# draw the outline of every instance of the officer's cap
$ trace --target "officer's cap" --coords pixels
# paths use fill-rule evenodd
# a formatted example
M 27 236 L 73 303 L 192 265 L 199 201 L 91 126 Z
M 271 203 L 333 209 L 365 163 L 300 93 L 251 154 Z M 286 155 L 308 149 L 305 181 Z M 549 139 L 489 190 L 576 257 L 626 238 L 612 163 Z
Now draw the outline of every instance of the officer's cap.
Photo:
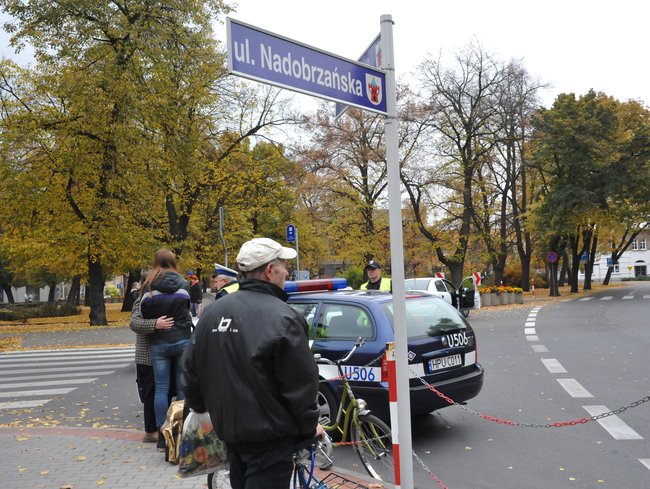
M 381 265 L 378 261 L 374 260 L 370 260 L 367 264 L 365 268 L 368 269 L 381 269 Z
M 237 271 L 219 264 L 215 264 L 215 268 L 212 276 L 223 275 L 229 276 L 232 277 L 237 277 L 238 273 Z

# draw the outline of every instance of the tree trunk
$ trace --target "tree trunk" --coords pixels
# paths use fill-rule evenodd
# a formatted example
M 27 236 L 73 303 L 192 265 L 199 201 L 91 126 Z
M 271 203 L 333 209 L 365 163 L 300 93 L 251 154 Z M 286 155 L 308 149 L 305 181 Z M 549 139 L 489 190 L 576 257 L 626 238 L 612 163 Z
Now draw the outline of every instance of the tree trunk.
M 55 302 L 56 284 L 55 282 L 51 282 L 47 284 L 49 288 L 48 295 L 48 300 L 47 298 L 48 303 L 53 303 Z
M 66 304 L 70 306 L 74 306 L 79 305 L 80 291 L 80 275 L 75 275 L 72 280 L 71 287 L 66 300 Z
M 8 283 L 2 283 L 2 288 L 7 298 L 7 302 L 10 304 L 14 304 L 15 300 L 13 294 L 11 285 Z
M 521 279 L 520 286 L 525 292 L 530 290 L 530 254 L 520 254 L 521 272 Z
M 127 283 L 126 287 L 124 291 L 124 298 L 121 310 L 122 312 L 131 311 L 132 309 L 132 302 L 130 299 L 131 291 L 134 282 L 138 281 L 140 273 L 139 271 L 129 271 Z
M 87 289 L 86 298 L 90 307 L 90 313 L 89 315 L 90 325 L 108 325 L 106 314 L 106 310 L 103 297 L 104 285 L 105 285 L 101 263 L 98 257 L 91 255 L 88 259 L 89 282 Z

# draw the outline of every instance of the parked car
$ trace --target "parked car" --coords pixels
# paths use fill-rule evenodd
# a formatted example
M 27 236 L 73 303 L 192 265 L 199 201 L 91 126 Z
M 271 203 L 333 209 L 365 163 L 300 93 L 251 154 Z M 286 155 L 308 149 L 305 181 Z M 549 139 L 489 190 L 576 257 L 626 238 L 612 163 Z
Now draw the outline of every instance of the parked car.
M 345 290 L 317 291 L 316 283 L 325 281 L 309 281 L 288 282 L 284 289 L 291 292 L 287 303 L 305 317 L 309 327 L 310 344 L 314 353 L 333 360 L 341 358 L 350 351 L 359 336 L 367 339 L 344 367 L 355 393 L 366 401 L 373 413 L 385 420 L 389 420 L 388 386 L 380 357 L 387 343 L 394 341 L 393 320 L 393 296 L 390 292 Z M 477 359 L 476 335 L 468 322 L 450 305 L 438 297 L 425 293 L 407 293 L 406 304 L 410 382 L 411 415 L 424 415 L 450 405 L 420 382 L 419 376 L 456 402 L 464 402 L 478 395 L 482 387 L 484 372 Z M 335 417 L 340 401 L 340 381 L 329 380 L 338 376 L 334 366 L 318 364 L 321 378 L 329 381 L 319 383 L 319 401 L 322 416 Z M 338 279 L 340 288 L 346 279 Z
M 459 310 L 464 317 L 468 317 L 470 309 L 478 309 L 481 307 L 480 300 L 480 294 L 476 285 L 474 275 L 464 278 L 461 284 L 457 289 L 450 281 L 440 277 L 433 277 L 411 278 L 405 280 L 405 289 L 411 291 L 424 291 L 442 298 L 446 302 Z

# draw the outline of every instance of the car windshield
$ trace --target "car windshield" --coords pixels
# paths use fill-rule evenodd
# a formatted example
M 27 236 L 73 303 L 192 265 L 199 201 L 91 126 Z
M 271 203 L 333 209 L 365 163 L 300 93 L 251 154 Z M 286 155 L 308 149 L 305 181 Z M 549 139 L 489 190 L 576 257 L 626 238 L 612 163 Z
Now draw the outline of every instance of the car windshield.
M 462 318 L 454 308 L 442 300 L 432 297 L 411 297 L 406 300 L 406 317 L 408 338 L 413 339 L 437 336 L 448 332 L 466 329 L 467 325 L 466 321 Z M 393 302 L 382 304 L 382 307 L 393 325 Z
M 421 278 L 417 279 L 405 279 L 405 288 L 408 290 L 422 290 L 427 291 L 430 279 L 426 278 Z

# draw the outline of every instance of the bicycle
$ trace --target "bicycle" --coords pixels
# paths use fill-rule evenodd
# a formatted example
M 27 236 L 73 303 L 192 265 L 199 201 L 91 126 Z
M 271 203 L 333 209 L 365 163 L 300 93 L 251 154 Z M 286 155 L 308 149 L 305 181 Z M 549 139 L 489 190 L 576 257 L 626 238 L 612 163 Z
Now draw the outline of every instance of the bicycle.
M 392 441 L 390 428 L 383 421 L 371 414 L 364 399 L 356 398 L 351 388 L 347 377 L 344 373 L 342 367 L 365 342 L 365 338 L 359 337 L 352 348 L 342 359 L 334 361 L 315 355 L 317 363 L 332 365 L 336 366 L 339 376 L 336 380 L 341 380 L 343 385 L 342 394 L 336 417 L 333 423 L 329 424 L 330 419 L 320 420 L 326 433 L 332 433 L 340 437 L 340 445 L 351 444 L 359 457 L 364 468 L 371 477 L 386 482 L 394 482 L 394 465 L 392 451 Z

